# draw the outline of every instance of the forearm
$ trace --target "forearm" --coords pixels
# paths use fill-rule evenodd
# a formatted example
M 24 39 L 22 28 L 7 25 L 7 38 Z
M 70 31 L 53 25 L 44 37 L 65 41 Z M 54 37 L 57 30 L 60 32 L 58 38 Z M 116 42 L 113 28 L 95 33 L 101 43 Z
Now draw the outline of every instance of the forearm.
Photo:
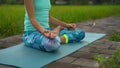
M 30 19 L 32 24 L 39 32 L 43 33 L 43 27 L 39 24 L 35 18 L 32 18 Z
M 68 25 L 62 21 L 59 20 L 51 16 L 49 16 L 49 20 L 50 22 L 59 26 L 67 27 L 66 26 Z

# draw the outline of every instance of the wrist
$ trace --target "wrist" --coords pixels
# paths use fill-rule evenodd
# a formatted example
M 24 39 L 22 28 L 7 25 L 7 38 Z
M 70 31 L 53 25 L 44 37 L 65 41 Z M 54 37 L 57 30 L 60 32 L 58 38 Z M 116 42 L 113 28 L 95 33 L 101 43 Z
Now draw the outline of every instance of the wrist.
M 64 28 L 66 27 L 62 26 L 58 26 L 59 31 L 63 29 Z
M 45 29 L 41 28 L 40 30 L 39 28 L 40 33 L 44 34 Z
M 69 24 L 65 24 L 65 27 L 68 28 L 69 28 Z
M 64 23 L 63 26 L 64 27 L 68 27 L 68 24 Z

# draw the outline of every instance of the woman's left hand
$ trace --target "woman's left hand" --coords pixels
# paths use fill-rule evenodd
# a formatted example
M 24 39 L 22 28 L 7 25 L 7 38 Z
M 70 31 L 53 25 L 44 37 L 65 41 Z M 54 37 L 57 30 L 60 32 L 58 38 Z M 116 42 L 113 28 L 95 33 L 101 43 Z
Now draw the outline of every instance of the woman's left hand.
M 76 28 L 76 24 L 67 24 L 67 28 L 75 30 L 74 29 Z

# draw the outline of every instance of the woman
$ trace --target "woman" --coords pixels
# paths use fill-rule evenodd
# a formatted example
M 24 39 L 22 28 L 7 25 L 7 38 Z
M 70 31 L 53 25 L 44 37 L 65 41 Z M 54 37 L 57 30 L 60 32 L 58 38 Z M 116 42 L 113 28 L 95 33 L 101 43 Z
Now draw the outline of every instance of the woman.
M 51 7 L 50 0 L 24 0 L 24 2 L 26 10 L 25 18 L 24 23 L 24 41 L 25 45 L 31 47 L 45 51 L 52 51 L 56 50 L 60 47 L 60 43 L 69 43 L 78 42 L 83 39 L 85 35 L 84 31 L 80 30 L 74 30 L 76 27 L 76 25 L 74 24 L 67 24 L 51 16 L 49 12 Z M 57 27 L 55 29 L 51 30 L 49 24 L 49 22 L 57 25 Z M 49 40 L 48 42 L 46 41 L 45 43 L 45 40 Z M 68 29 L 72 29 L 72 30 L 68 30 Z M 55 45 L 52 44 L 54 42 Z M 49 44 L 50 42 L 51 44 Z

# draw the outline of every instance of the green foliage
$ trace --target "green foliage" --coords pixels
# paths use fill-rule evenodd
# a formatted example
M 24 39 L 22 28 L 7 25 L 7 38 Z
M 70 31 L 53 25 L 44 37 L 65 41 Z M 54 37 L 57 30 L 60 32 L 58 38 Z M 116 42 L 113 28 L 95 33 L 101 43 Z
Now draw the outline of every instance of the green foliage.
M 25 0 L 0 0 L 0 4 L 23 4 L 23 1 Z
M 116 32 L 114 33 L 113 33 L 109 39 L 109 40 L 114 41 L 120 41 L 120 32 Z
M 98 54 L 94 56 L 94 59 L 98 61 L 98 63 L 102 64 L 106 62 L 107 60 L 102 54 Z
M 51 0 L 51 4 L 55 4 L 55 1 L 57 0 Z
M 6 3 L 11 4 L 17 2 L 14 0 L 6 0 Z
M 3 5 L 1 6 L 0 7 L 0 38 L 7 37 L 7 36 L 16 35 L 22 33 L 23 33 L 23 26 L 24 14 L 24 10 L 23 6 L 15 5 L 9 6 L 11 5 Z
M 97 6 L 53 6 L 51 12 L 51 13 L 53 16 L 66 22 L 71 22 L 69 23 L 75 22 L 79 22 L 87 20 L 90 20 L 102 18 L 112 16 L 120 16 L 120 8 L 119 10 L 120 6 L 118 5 L 100 5 L 102 6 L 99 5 Z
M 96 4 L 94 5 L 98 4 L 96 5 L 101 4 L 120 4 L 120 2 L 117 0 L 63 0 L 65 1 L 69 4 L 71 5 L 72 4 L 73 5 L 74 4 L 87 5 L 90 3 L 88 2 L 92 2 L 93 5 Z
M 98 61 L 99 64 L 101 64 L 101 68 L 120 68 L 120 49 L 119 47 L 112 57 L 106 58 L 101 54 L 100 55 L 96 55 L 95 54 L 94 59 Z
M 55 4 L 56 1 L 66 1 L 68 3 L 66 4 L 73 5 L 73 4 L 80 5 L 88 5 L 90 1 L 91 2 L 93 3 L 91 4 L 120 4 L 120 2 L 117 0 L 51 0 L 51 3 L 54 4 Z M 23 4 L 23 1 L 25 0 L 0 0 L 0 5 L 1 3 L 4 4 Z
M 102 18 L 112 16 L 120 16 L 120 5 L 111 5 L 107 6 L 109 5 L 95 6 L 55 6 L 53 5 L 50 14 L 51 12 L 51 15 L 59 19 L 68 23 L 75 23 L 87 20 L 90 20 Z M 24 6 L 22 5 L 0 5 L 0 38 L 6 37 L 9 36 L 23 33 L 24 26 L 23 22 L 24 24 L 24 12 L 25 14 Z

